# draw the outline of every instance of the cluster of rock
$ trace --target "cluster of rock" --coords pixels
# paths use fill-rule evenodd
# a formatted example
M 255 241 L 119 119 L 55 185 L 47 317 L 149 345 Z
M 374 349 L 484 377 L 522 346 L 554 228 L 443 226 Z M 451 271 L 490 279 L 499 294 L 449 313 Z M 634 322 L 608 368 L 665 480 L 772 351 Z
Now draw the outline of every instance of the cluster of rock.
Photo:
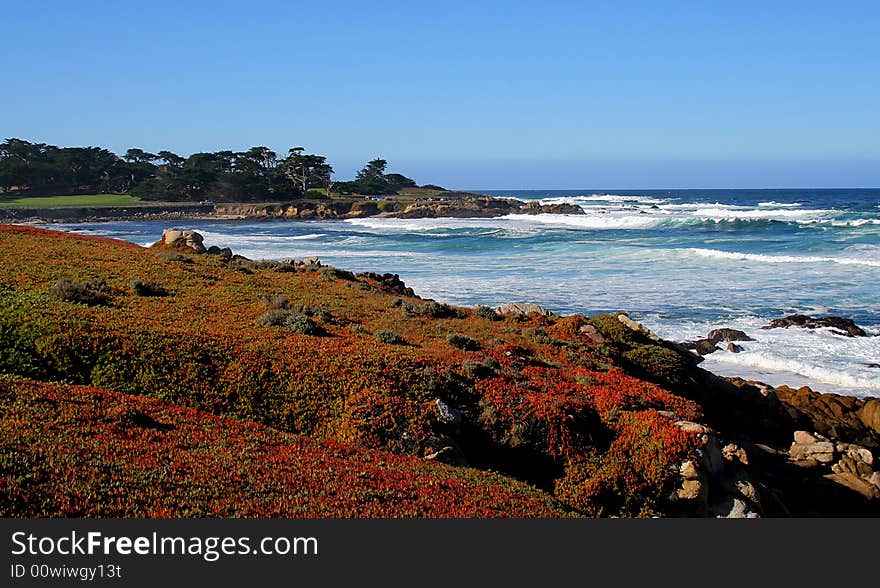
M 729 328 L 715 329 L 710 331 L 705 338 L 681 343 L 681 346 L 696 353 L 701 356 L 708 355 L 722 348 L 717 345 L 726 341 L 726 350 L 737 353 L 744 349 L 735 343 L 737 341 L 753 341 L 755 340 L 742 331 Z
M 164 248 L 183 250 L 189 253 L 200 254 L 215 255 L 227 260 L 235 257 L 231 249 L 227 247 L 223 248 L 216 246 L 204 247 L 204 237 L 199 233 L 193 230 L 165 229 L 163 232 L 162 239 L 155 245 Z
M 320 260 L 317 256 L 313 256 L 303 259 L 286 258 L 282 260 L 282 263 L 297 269 L 316 269 L 322 267 Z
M 787 328 L 793 326 L 810 329 L 825 328 L 832 328 L 834 333 L 845 336 L 854 337 L 864 337 L 868 335 L 863 329 L 856 325 L 852 319 L 833 316 L 823 317 L 812 317 L 800 314 L 793 314 L 780 319 L 774 319 L 767 325 L 762 327 L 762 329 Z
M 362 216 L 362 212 L 357 212 L 363 206 L 370 208 L 370 203 L 350 202 L 299 202 L 295 204 L 217 204 L 214 209 L 214 216 L 230 219 L 262 219 L 315 220 L 347 218 L 350 212 L 355 211 L 351 216 Z M 377 208 L 374 213 L 378 212 Z M 371 204 L 375 207 L 375 203 Z
M 510 303 L 496 307 L 495 310 L 498 315 L 505 316 L 526 316 L 531 314 L 535 314 L 541 316 L 554 316 L 551 310 L 534 303 Z
M 372 272 L 364 272 L 357 274 L 357 277 L 366 279 L 376 283 L 382 291 L 396 295 L 414 298 L 419 298 L 412 288 L 408 287 L 400 278 L 398 274 L 394 274 L 388 273 L 380 274 Z
M 676 425 L 685 432 L 698 435 L 702 444 L 694 459 L 684 461 L 679 468 L 681 482 L 676 492 L 676 498 L 689 515 L 731 518 L 759 518 L 764 511 L 762 502 L 775 501 L 775 497 L 766 489 L 752 479 L 748 469 L 750 463 L 748 453 L 736 443 L 728 443 L 722 447 L 717 434 L 708 426 L 690 421 L 676 421 Z
M 818 433 L 811 433 L 799 430 L 794 432 L 794 440 L 789 451 L 791 461 L 801 466 L 812 467 L 830 466 L 831 471 L 823 476 L 828 480 L 852 490 L 869 500 L 880 500 L 880 472 L 876 471 L 874 466 L 875 462 L 873 453 L 865 447 L 853 443 L 837 442 Z
M 774 319 L 767 325 L 760 327 L 765 330 L 780 328 L 798 327 L 810 329 L 825 328 L 831 328 L 833 333 L 844 336 L 853 337 L 862 337 L 867 336 L 867 332 L 856 324 L 852 319 L 834 316 L 820 317 L 812 317 L 800 314 L 795 314 L 778 319 Z M 735 342 L 754 341 L 751 337 L 742 331 L 729 328 L 721 328 L 710 331 L 705 338 L 684 342 L 679 345 L 694 352 L 701 357 L 722 349 L 718 344 L 725 343 L 724 349 L 734 353 L 743 352 L 743 348 Z
M 583 209 L 578 206 L 569 204 L 543 204 L 534 201 L 526 202 L 514 199 L 504 199 L 485 196 L 472 195 L 470 196 L 437 200 L 418 200 L 408 205 L 401 211 L 390 215 L 401 218 L 433 218 L 442 217 L 465 218 L 490 218 L 514 214 L 584 214 Z
M 704 410 L 702 422 L 676 421 L 679 428 L 701 437 L 700 451 L 680 465 L 680 482 L 673 496 L 680 508 L 680 514 L 737 517 L 804 515 L 880 515 L 880 476 L 877 466 L 880 449 L 880 398 L 860 398 L 815 392 L 806 386 L 796 389 L 733 378 L 722 378 L 691 364 L 686 373 L 676 384 L 657 376 L 656 381 L 678 394 L 697 401 Z M 744 340 L 742 331 L 718 330 L 709 334 L 709 340 Z M 635 321 L 623 319 L 617 315 L 622 324 L 647 337 L 650 331 Z

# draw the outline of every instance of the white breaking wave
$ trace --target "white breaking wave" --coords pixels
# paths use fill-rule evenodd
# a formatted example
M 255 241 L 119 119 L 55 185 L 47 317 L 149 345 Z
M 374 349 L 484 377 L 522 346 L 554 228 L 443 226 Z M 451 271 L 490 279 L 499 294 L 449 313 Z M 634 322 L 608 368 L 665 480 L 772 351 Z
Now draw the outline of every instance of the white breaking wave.
M 689 248 L 685 251 L 704 257 L 741 261 L 749 261 L 767 263 L 832 263 L 844 265 L 858 265 L 872 267 L 880 267 L 880 260 L 874 259 L 863 259 L 847 257 L 809 256 L 775 255 L 731 252 L 712 249 L 694 248 Z
M 758 207 L 788 208 L 793 208 L 803 206 L 799 203 L 782 203 L 774 201 L 769 201 L 767 202 L 759 202 Z
M 777 387 L 784 384 L 795 387 L 806 385 L 820 392 L 835 392 L 858 396 L 880 396 L 880 369 L 870 366 L 880 361 L 880 337 L 877 328 L 866 328 L 871 337 L 847 337 L 834 334 L 832 329 L 806 329 L 794 327 L 765 330 L 760 327 L 770 322 L 768 317 L 742 316 L 721 321 L 681 322 L 645 322 L 662 337 L 680 341 L 702 338 L 713 328 L 730 327 L 744 331 L 755 340 L 736 342 L 743 350 L 737 353 L 721 349 L 704 357 L 701 367 L 723 376 L 734 376 L 761 381 Z M 804 308 L 799 311 L 817 310 Z
M 774 373 L 789 373 L 799 375 L 810 380 L 846 389 L 861 389 L 873 391 L 880 391 L 880 374 L 876 377 L 848 371 L 844 368 L 831 368 L 814 364 L 809 360 L 792 357 L 784 357 L 778 354 L 744 351 L 737 353 L 722 351 L 713 353 L 703 365 L 711 370 L 716 365 L 721 364 Z M 738 373 L 744 373 L 743 369 L 737 369 Z M 819 391 L 825 391 L 819 386 Z M 866 368 L 868 370 L 877 368 Z
M 669 200 L 646 196 L 632 196 L 608 194 L 593 194 L 591 195 L 556 197 L 545 198 L 538 201 L 542 204 L 573 204 L 577 205 L 588 204 L 597 202 L 618 203 L 647 204 L 664 204 Z
M 606 229 L 640 229 L 657 227 L 665 223 L 666 219 L 649 215 L 609 212 L 604 213 L 577 215 L 555 214 L 525 215 L 518 214 L 499 217 L 506 221 L 512 221 L 533 226 L 538 225 L 597 230 Z

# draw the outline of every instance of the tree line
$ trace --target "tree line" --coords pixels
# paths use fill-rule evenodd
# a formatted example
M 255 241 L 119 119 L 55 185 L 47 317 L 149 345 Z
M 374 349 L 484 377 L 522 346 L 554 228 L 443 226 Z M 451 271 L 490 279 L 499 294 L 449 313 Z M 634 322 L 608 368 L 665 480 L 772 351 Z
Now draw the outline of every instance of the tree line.
M 387 161 L 378 158 L 368 162 L 352 181 L 334 182 L 333 169 L 324 156 L 306 153 L 303 147 L 293 147 L 283 158 L 267 147 L 260 146 L 239 152 L 233 151 L 201 152 L 184 157 L 165 150 L 154 154 L 134 147 L 121 156 L 101 147 L 62 147 L 12 138 L 0 143 L 0 191 L 5 195 L 61 195 L 115 193 L 130 194 L 145 200 L 168 201 L 283 201 L 306 197 L 325 197 L 330 193 L 376 195 L 393 194 L 404 188 L 417 187 L 416 181 L 400 174 L 386 174 Z

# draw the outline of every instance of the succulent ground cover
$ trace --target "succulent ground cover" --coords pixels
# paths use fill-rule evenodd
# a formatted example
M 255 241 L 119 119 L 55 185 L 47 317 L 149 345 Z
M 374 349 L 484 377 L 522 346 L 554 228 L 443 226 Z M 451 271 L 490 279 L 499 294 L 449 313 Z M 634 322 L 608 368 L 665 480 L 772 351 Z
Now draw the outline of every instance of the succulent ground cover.
M 2 379 L 4 461 L 0 475 L 11 514 L 294 516 L 554 516 L 569 512 L 591 515 L 653 515 L 667 512 L 682 460 L 701 447 L 699 439 L 674 423 L 701 418 L 699 405 L 668 390 L 690 365 L 681 353 L 624 326 L 614 317 L 499 316 L 483 308 L 458 308 L 403 295 L 373 274 L 360 276 L 333 268 L 295 268 L 286 264 L 207 255 L 19 226 L 0 227 L 0 372 L 20 377 Z M 295 489 L 333 478 L 331 485 L 364 483 L 346 499 Z M 128 408 L 170 428 L 121 425 L 105 415 Z M 67 437 L 78 442 L 49 462 L 41 447 Z M 44 495 L 54 482 L 69 493 L 69 500 Z M 99 479 L 101 491 L 91 495 L 80 482 Z

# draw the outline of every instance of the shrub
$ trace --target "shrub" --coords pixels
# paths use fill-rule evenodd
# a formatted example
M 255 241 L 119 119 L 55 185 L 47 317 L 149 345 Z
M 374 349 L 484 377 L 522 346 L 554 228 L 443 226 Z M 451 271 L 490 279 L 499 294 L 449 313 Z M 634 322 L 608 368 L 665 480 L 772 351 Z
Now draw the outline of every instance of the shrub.
M 285 295 L 277 294 L 274 295 L 266 293 L 260 296 L 260 298 L 263 302 L 268 310 L 281 310 L 290 308 L 290 304 L 288 299 Z
M 152 297 L 160 297 L 168 295 L 168 291 L 160 284 L 154 281 L 146 281 L 138 279 L 133 279 L 130 284 L 132 292 L 137 296 Z
M 320 335 L 324 334 L 324 330 L 306 315 L 291 309 L 269 309 L 255 320 L 257 325 L 266 327 L 270 326 L 281 327 L 298 334 L 309 335 Z
M 446 338 L 447 343 L 459 349 L 470 351 L 475 351 L 480 349 L 480 345 L 478 341 L 469 337 L 455 333 L 449 333 Z
M 667 348 L 656 345 L 640 345 L 624 353 L 623 357 L 636 367 L 645 377 L 675 385 L 682 384 L 686 373 L 690 365 L 687 359 L 677 352 Z
M 52 293 L 58 298 L 67 302 L 85 304 L 91 306 L 103 305 L 108 303 L 110 298 L 110 290 L 106 283 L 101 279 L 92 280 L 80 282 L 75 282 L 67 278 L 60 278 L 52 288 Z
M 379 342 L 391 345 L 402 345 L 407 344 L 405 340 L 395 332 L 388 330 L 377 330 L 375 333 L 375 337 Z
M 441 304 L 434 301 L 428 301 L 423 303 L 413 302 L 404 302 L 401 307 L 404 313 L 408 316 L 429 316 L 435 318 L 464 318 L 465 314 L 459 310 L 446 304 Z
M 316 307 L 307 305 L 299 305 L 293 308 L 294 311 L 311 318 L 316 318 L 325 323 L 333 323 L 334 319 L 331 313 L 320 307 Z
M 300 313 L 292 312 L 285 319 L 282 326 L 286 329 L 298 334 L 316 336 L 325 334 L 325 331 L 310 318 Z
M 488 306 L 483 305 L 479 305 L 475 307 L 475 311 L 476 315 L 482 318 L 487 320 L 494 321 L 501 320 L 502 317 L 492 308 Z
M 190 257 L 174 252 L 162 252 L 156 256 L 167 261 L 184 263 L 191 264 L 195 261 Z
M 349 281 L 355 281 L 355 274 L 349 271 L 343 270 L 330 266 L 321 267 L 319 274 L 323 279 L 330 280 L 339 279 Z
M 532 340 L 536 343 L 550 345 L 559 345 L 560 343 L 548 335 L 547 332 L 542 329 L 534 328 L 527 328 L 522 330 L 522 336 Z

